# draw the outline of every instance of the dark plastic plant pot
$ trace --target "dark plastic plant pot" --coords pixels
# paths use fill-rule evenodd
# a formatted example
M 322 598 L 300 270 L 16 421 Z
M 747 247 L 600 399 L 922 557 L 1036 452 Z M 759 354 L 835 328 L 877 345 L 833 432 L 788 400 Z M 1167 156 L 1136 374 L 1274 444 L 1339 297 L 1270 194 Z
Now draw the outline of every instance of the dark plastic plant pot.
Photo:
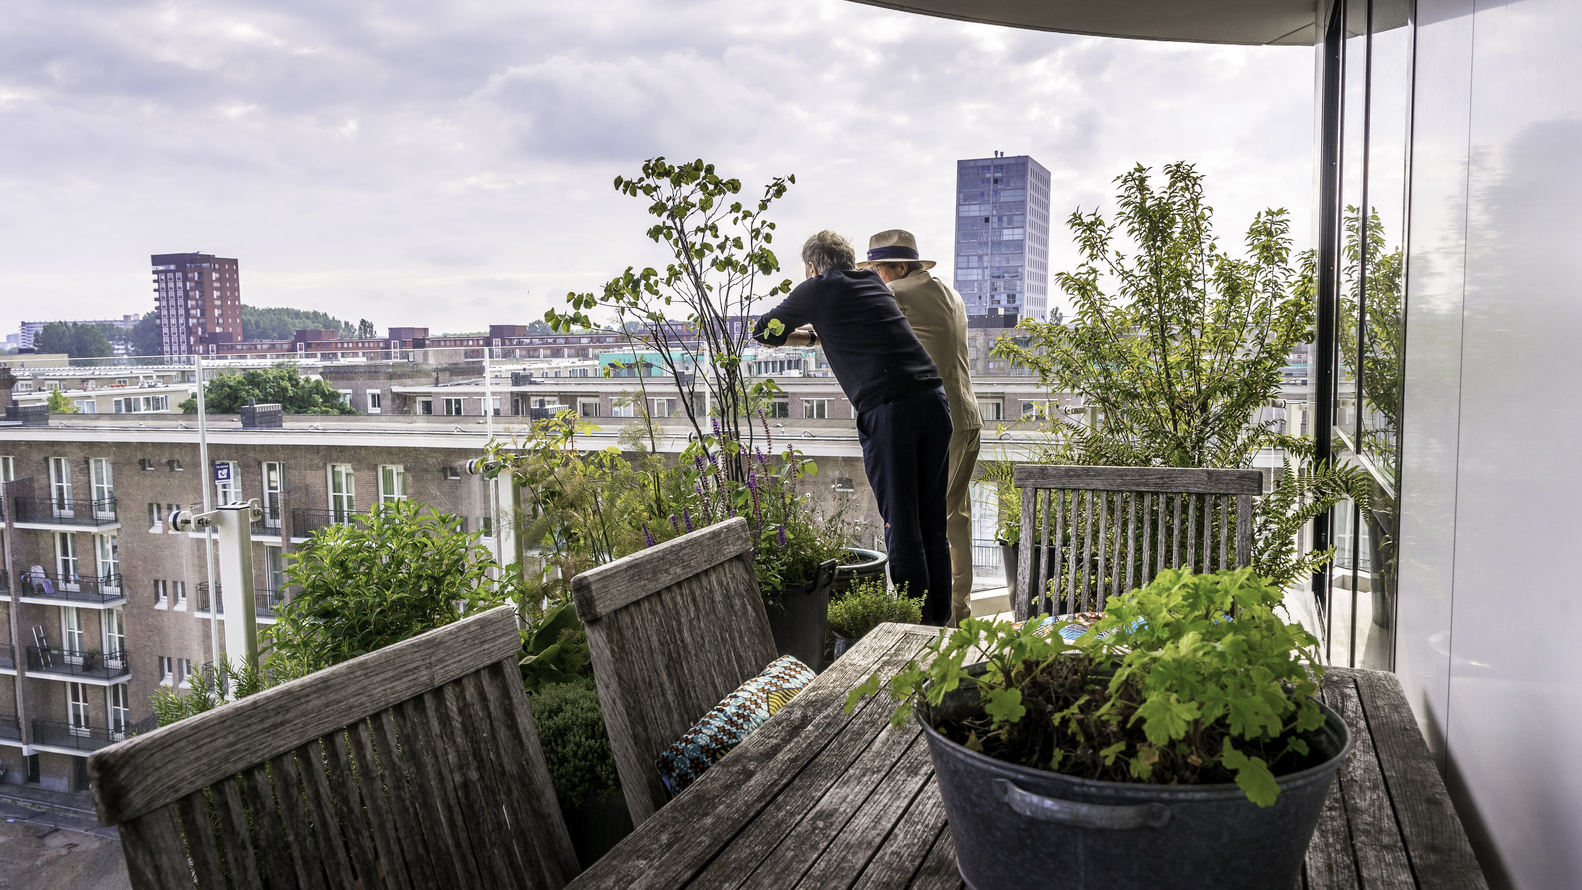
M 1236 784 L 1166 786 L 1089 780 L 1006 763 L 972 751 L 941 736 L 922 720 L 955 848 L 960 875 L 972 890 L 1058 886 L 1065 890 L 1263 890 L 1296 886 L 1305 854 L 1336 771 L 1352 748 L 1351 732 L 1337 714 L 1320 703 L 1327 723 L 1316 735 L 1326 761 L 1304 770 L 1276 777 L 1281 793 L 1273 806 L 1259 809 Z
M 858 638 L 851 638 L 835 634 L 833 635 L 833 658 L 838 659 L 858 643 Z
M 999 544 L 1001 552 L 1007 590 L 1010 598 L 1010 602 L 1014 604 L 1017 600 L 1020 545 L 1006 542 L 1001 540 Z M 1044 552 L 1047 548 L 1046 545 L 1034 545 L 1035 567 L 1038 559 L 1045 559 Z
M 580 805 L 572 807 L 562 806 L 562 811 L 580 866 L 585 870 L 632 832 L 633 828 L 625 796 L 618 790 L 605 798 L 587 801 Z
M 822 671 L 825 649 L 829 593 L 836 571 L 835 559 L 819 565 L 814 579 L 800 586 L 782 591 L 780 607 L 768 606 L 767 610 L 770 626 L 779 655 L 792 655 L 815 671 Z
M 832 590 L 832 594 L 837 598 L 842 595 L 854 584 L 877 580 L 883 582 L 886 577 L 887 554 L 874 550 L 859 548 L 849 548 L 848 562 L 837 566 Z

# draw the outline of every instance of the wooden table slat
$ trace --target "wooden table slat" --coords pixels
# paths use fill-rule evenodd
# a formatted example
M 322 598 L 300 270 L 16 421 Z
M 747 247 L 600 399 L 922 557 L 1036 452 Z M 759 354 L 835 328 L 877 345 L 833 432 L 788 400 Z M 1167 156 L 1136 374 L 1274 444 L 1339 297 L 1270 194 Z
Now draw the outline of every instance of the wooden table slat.
M 899 823 L 924 789 L 932 786 L 933 771 L 926 740 L 920 735 L 889 774 L 803 876 L 798 886 L 808 888 L 847 888 L 868 866 L 883 845 L 899 827 Z
M 1328 684 L 1329 702 L 1352 730 L 1354 749 L 1352 755 L 1339 767 L 1337 781 L 1341 787 L 1360 882 L 1364 888 L 1378 887 L 1415 886 L 1410 865 L 1384 782 L 1379 771 L 1372 734 L 1365 719 L 1354 682 L 1349 676 L 1338 683 Z
M 965 886 L 957 868 L 952 835 L 947 829 L 941 831 L 923 864 L 907 886 L 911 890 L 958 890 Z
M 902 886 L 914 876 L 942 833 L 948 834 L 945 809 L 936 782 L 930 780 L 915 798 L 891 831 L 854 885 L 852 890 L 880 890 Z

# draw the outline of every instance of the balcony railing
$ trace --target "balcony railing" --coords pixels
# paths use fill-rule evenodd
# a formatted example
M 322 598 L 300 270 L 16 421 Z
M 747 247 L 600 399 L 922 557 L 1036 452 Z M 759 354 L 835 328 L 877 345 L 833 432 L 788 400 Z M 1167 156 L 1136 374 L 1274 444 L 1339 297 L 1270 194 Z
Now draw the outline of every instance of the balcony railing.
M 260 618 L 272 619 L 276 617 L 276 609 L 285 599 L 284 592 L 261 587 L 255 589 L 254 597 L 256 615 Z M 210 606 L 209 586 L 206 581 L 197 585 L 197 613 L 208 613 Z M 224 615 L 224 602 L 223 585 L 216 582 L 215 588 L 220 592 L 219 614 Z
M 23 523 L 100 527 L 118 523 L 117 500 L 113 497 L 100 500 L 45 498 L 16 498 L 16 522 Z
M 157 727 L 157 718 L 152 715 L 139 722 L 112 729 L 78 725 L 70 723 L 37 719 L 31 721 L 32 731 L 32 744 L 86 751 L 96 751 L 109 745 L 152 730 Z
M 282 533 L 282 522 L 280 518 L 273 518 L 265 517 L 251 522 L 250 533 L 253 537 L 279 537 Z
M 40 674 L 76 678 L 109 680 L 129 675 L 129 663 L 124 649 L 101 652 L 93 650 L 75 650 L 59 648 L 28 646 L 27 651 L 27 671 L 31 674 Z
M 368 516 L 367 512 L 355 512 L 303 509 L 293 509 L 292 514 L 293 519 L 292 532 L 294 537 L 307 537 L 320 530 L 336 524 L 351 524 L 356 518 Z
M 0 714 L 0 739 L 20 742 L 22 738 L 20 719 L 15 714 Z
M 0 669 L 15 670 L 16 664 L 14 647 L 9 644 L 0 644 Z
M 113 574 L 101 577 L 61 577 L 49 572 L 31 570 L 20 574 L 18 594 L 23 597 L 45 598 L 70 603 L 105 604 L 124 598 L 121 575 Z

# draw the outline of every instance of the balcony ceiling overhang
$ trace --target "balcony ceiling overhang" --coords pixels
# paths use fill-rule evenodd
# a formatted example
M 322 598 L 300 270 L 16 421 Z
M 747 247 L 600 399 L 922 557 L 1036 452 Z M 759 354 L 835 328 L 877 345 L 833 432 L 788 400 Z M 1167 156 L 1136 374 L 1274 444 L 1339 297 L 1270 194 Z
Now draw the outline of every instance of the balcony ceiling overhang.
M 1096 36 L 1204 43 L 1250 45 L 1314 45 L 1317 3 L 1313 0 L 909 0 L 900 3 L 881 0 L 852 0 L 859 3 L 913 13 L 1002 26 Z

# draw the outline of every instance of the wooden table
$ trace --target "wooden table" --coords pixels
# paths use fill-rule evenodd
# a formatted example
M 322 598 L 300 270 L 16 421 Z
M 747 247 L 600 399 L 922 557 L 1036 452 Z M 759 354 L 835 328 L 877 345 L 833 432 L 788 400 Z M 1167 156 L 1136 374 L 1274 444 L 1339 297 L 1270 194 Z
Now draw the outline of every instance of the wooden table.
M 886 677 L 917 655 L 938 629 L 891 624 L 872 632 L 733 752 L 570 885 L 574 887 L 731 888 L 962 888 L 925 740 L 916 720 L 892 729 L 888 697 L 864 700 L 849 716 L 843 708 L 848 691 L 875 671 Z M 1323 697 L 1359 733 L 1354 755 L 1341 771 L 1308 854 L 1302 888 L 1487 888 L 1394 675 L 1335 668 L 1326 675 Z

